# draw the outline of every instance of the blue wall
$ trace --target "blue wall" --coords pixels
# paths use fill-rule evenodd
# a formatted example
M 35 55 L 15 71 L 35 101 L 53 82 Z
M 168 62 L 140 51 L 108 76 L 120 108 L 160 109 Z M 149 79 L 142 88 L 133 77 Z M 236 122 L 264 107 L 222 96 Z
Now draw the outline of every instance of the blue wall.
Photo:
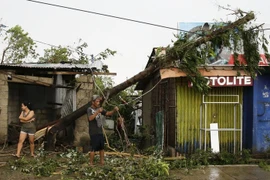
M 267 150 L 267 148 L 270 148 L 270 75 L 268 74 L 266 75 L 258 75 L 258 76 L 254 81 L 253 91 L 254 89 L 253 99 L 253 142 L 252 147 L 253 153 L 259 152 L 263 152 Z M 267 137 L 269 137 L 269 140 L 267 140 Z

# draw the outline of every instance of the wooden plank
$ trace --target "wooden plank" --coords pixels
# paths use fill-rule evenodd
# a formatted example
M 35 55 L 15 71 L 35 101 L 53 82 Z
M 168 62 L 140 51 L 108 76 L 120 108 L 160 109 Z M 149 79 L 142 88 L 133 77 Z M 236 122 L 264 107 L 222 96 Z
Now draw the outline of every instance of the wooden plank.
M 145 158 L 149 158 L 146 156 L 138 154 L 134 154 L 121 152 L 105 152 L 106 155 L 123 156 L 129 156 L 134 157 Z M 97 155 L 99 152 L 96 152 Z
M 237 71 L 232 69 L 234 67 L 214 67 L 216 68 L 210 67 L 212 68 L 204 69 L 199 69 L 200 73 L 204 76 L 209 76 L 207 77 L 214 76 L 235 76 L 239 75 L 243 76 L 248 74 L 246 73 L 242 70 Z M 167 68 L 165 69 L 160 69 L 160 73 L 161 79 L 171 78 L 180 77 L 185 77 L 187 76 L 186 73 L 181 70 L 177 68 Z
M 29 83 L 43 85 L 44 86 L 48 86 L 48 87 L 52 85 L 52 84 L 47 83 L 37 80 L 33 80 L 28 78 L 15 75 L 12 75 L 12 79 L 15 79 L 13 78 L 18 79 Z
M 37 84 L 45 86 L 49 86 L 48 87 L 52 85 L 51 83 L 47 83 L 39 80 L 35 80 L 28 78 L 25 76 L 21 75 L 17 75 L 9 73 L 4 71 L 0 71 L 0 73 L 7 75 L 10 75 L 12 79 L 13 80 L 7 80 L 8 82 L 23 83 Z M 34 76 L 32 77 L 37 77 L 38 79 L 38 76 Z

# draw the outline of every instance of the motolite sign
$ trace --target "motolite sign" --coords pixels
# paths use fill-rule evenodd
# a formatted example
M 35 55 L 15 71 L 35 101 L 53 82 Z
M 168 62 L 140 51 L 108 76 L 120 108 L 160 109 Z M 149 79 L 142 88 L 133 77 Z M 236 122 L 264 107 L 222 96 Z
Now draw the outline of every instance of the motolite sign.
M 208 81 L 207 85 L 211 87 L 222 87 L 239 86 L 253 86 L 253 79 L 249 76 L 220 76 L 216 77 L 214 76 L 212 77 L 204 77 L 209 80 Z M 189 87 L 192 87 L 193 85 L 190 81 L 189 83 Z

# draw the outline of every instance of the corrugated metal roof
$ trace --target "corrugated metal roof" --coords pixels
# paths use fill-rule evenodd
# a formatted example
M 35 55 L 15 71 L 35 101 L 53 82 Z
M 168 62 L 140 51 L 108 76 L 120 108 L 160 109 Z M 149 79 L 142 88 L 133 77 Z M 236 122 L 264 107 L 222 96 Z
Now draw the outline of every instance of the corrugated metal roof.
M 89 65 L 79 64 L 4 64 L 0 65 L 0 66 L 9 67 L 14 67 L 31 68 L 35 68 L 48 69 L 46 68 L 55 69 L 65 69 L 78 68 L 82 69 L 89 68 L 91 67 Z
M 89 64 L 74 64 L 64 63 L 60 63 L 54 64 L 56 63 L 47 64 L 31 63 L 13 64 L 0 64 L 0 70 L 1 68 L 4 69 L 21 68 L 28 68 L 35 69 L 37 68 L 42 69 L 46 69 L 63 70 L 69 70 L 73 69 L 82 70 L 87 70 L 92 68 L 101 69 L 103 65 L 103 63 L 98 61 L 93 62 L 95 63 Z

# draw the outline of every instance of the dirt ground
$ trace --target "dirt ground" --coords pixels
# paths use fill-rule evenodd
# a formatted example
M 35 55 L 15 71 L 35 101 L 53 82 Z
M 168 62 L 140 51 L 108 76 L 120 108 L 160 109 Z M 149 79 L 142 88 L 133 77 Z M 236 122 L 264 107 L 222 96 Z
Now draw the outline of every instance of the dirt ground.
M 11 170 L 9 166 L 7 165 L 0 167 L 0 179 L 7 180 L 37 180 L 35 179 L 44 180 L 56 180 L 61 179 L 61 176 L 59 175 L 54 175 L 50 177 L 39 177 L 32 174 L 28 174 L 18 171 Z
M 216 179 L 221 180 L 257 180 L 267 180 L 270 176 L 270 172 L 264 170 L 260 168 L 256 165 L 227 165 L 225 166 L 215 166 L 201 167 L 198 169 L 186 170 L 188 169 L 172 170 L 170 172 L 170 176 L 165 179 L 176 180 L 207 180 L 211 179 L 216 180 Z M 63 176 L 59 173 L 55 173 L 49 177 L 41 177 L 31 174 L 24 173 L 17 170 L 12 170 L 8 162 L 14 162 L 17 158 L 13 157 L 12 154 L 14 154 L 16 150 L 16 145 L 12 145 L 5 148 L 0 148 L 0 180 L 37 180 L 35 179 L 42 180 L 57 180 L 64 179 L 66 180 L 77 179 L 73 176 Z M 32 159 L 29 153 L 29 146 L 25 146 L 22 152 L 27 161 Z
M 27 174 L 19 171 L 13 170 L 10 167 L 8 163 L 11 161 L 14 161 L 18 158 L 16 158 L 11 155 L 16 153 L 16 145 L 8 145 L 10 146 L 3 148 L 3 146 L 0 150 L 0 180 L 30 180 L 39 179 L 41 180 L 46 179 L 50 180 L 60 179 L 60 177 L 61 176 L 57 175 L 50 177 L 38 177 L 32 174 Z M 22 151 L 22 155 L 27 159 L 31 159 L 32 158 L 29 153 L 29 146 L 25 146 Z
M 11 155 L 16 153 L 16 145 L 11 145 L 3 149 L 0 145 L 0 180 L 37 180 L 35 179 L 42 180 L 59 180 L 64 179 L 66 180 L 77 179 L 73 176 L 61 176 L 61 174 L 57 172 L 49 177 L 43 177 L 37 176 L 33 174 L 29 174 L 22 172 L 18 170 L 12 170 L 10 166 L 9 162 L 13 162 L 17 160 L 17 158 Z M 31 157 L 29 151 L 29 146 L 26 145 L 22 150 L 22 154 L 23 158 L 27 161 L 32 161 L 30 160 L 34 157 Z M 174 171 L 172 177 L 167 179 L 180 179 L 178 178 L 177 177 L 177 171 Z M 186 173 L 184 171 L 180 173 L 185 176 Z

